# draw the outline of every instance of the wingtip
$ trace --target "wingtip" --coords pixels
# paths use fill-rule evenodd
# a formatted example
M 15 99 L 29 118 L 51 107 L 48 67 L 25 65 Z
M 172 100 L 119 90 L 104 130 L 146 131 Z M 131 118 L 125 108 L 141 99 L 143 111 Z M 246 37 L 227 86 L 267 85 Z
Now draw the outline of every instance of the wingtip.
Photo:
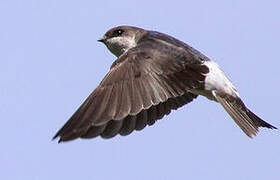
M 61 138 L 58 140 L 58 144 L 61 144 L 59 143 L 63 142 Z
M 54 140 L 59 136 L 59 132 L 58 132 L 53 136 L 52 140 Z
M 52 139 L 53 142 L 55 140 L 60 136 L 58 132 Z M 61 138 L 61 136 L 58 141 L 58 143 L 64 142 L 63 141 Z
M 269 125 L 271 126 L 267 128 L 274 129 L 278 129 L 278 128 L 272 125 Z
M 57 135 L 53 137 L 52 140 L 53 141 L 57 139 L 58 137 L 58 135 Z M 60 143 L 64 141 L 60 138 L 59 137 L 58 144 Z
M 52 139 L 52 141 L 56 139 L 57 137 L 57 135 L 55 135 Z

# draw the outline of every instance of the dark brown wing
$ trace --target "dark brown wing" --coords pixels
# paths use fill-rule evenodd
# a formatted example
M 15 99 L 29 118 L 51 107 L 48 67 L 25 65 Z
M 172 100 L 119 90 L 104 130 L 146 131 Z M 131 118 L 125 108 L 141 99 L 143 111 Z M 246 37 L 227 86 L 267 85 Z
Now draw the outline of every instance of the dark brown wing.
M 176 109 L 193 100 L 198 96 L 189 92 L 190 89 L 195 89 L 203 88 L 204 74 L 208 73 L 208 68 L 204 66 L 192 56 L 182 49 L 171 49 L 174 47 L 163 48 L 155 45 L 152 41 L 151 42 L 130 50 L 119 58 L 113 65 L 108 73 L 99 85 L 74 114 L 70 119 L 57 133 L 54 138 L 59 136 L 61 141 L 68 141 L 79 137 L 86 138 L 92 138 L 100 135 L 102 138 L 110 138 L 118 134 L 123 135 L 128 135 L 134 130 L 141 130 L 147 125 L 152 125 L 157 120 L 170 113 L 171 109 Z

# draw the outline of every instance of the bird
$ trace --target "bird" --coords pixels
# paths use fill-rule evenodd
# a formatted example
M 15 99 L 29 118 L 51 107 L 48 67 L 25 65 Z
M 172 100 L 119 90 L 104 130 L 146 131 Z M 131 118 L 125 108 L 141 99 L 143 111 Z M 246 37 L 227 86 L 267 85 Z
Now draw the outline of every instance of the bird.
M 163 33 L 133 26 L 121 25 L 108 30 L 102 38 L 97 41 L 106 45 L 110 52 L 118 58 L 112 64 L 109 71 L 100 83 L 59 131 L 55 135 L 53 139 L 59 138 L 59 142 L 64 142 L 80 138 L 90 138 L 101 137 L 105 139 L 111 138 L 117 135 L 125 136 L 131 134 L 134 130 L 138 131 L 148 126 L 153 125 L 156 121 L 161 119 L 172 111 L 182 107 L 195 99 L 199 96 L 203 96 L 221 105 L 246 135 L 251 138 L 257 135 L 260 126 L 273 129 L 277 128 L 266 122 L 251 111 L 244 103 L 235 87 L 218 65 L 200 52 L 187 44 L 173 37 Z

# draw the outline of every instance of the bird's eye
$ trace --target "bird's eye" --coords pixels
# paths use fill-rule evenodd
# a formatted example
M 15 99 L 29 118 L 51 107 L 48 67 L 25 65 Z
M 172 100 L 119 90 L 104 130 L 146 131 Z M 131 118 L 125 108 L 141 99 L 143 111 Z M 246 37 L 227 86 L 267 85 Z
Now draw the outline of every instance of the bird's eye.
M 120 29 L 114 31 L 115 36 L 121 36 L 123 34 L 124 30 Z

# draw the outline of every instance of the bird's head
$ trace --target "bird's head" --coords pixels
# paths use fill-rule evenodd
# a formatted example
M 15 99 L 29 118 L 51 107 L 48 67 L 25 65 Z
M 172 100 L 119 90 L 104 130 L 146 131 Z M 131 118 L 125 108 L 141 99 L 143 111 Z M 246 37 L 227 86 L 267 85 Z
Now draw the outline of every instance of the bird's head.
M 131 26 L 117 26 L 119 27 L 115 27 L 107 31 L 103 37 L 99 40 L 97 41 L 104 43 L 111 52 L 118 57 L 128 50 L 136 46 L 138 42 L 139 39 L 145 34 L 146 30 L 139 28 Z

